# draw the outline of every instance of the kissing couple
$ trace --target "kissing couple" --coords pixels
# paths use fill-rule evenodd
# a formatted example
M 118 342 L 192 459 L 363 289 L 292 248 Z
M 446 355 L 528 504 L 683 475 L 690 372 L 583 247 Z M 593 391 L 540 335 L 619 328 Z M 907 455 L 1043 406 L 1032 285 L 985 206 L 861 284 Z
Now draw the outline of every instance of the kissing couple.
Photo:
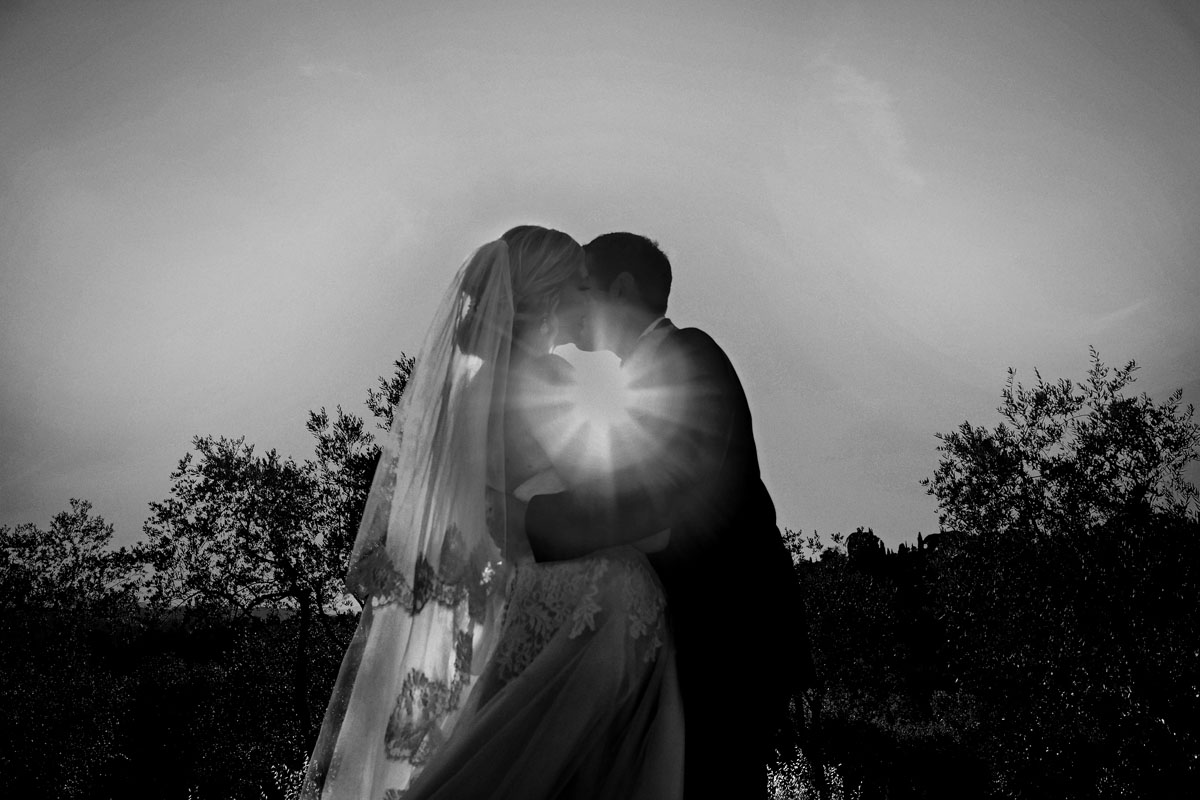
M 561 232 L 527 224 L 475 250 L 455 275 L 419 353 L 409 385 L 394 410 L 350 560 L 348 586 L 364 608 L 346 653 L 306 775 L 303 797 L 327 800 L 469 800 L 765 798 L 767 762 L 792 693 L 811 670 L 795 574 L 760 473 L 747 398 L 729 358 L 703 330 L 677 327 L 665 316 L 672 279 L 670 260 L 651 239 L 631 233 L 606 233 L 584 246 Z M 574 369 L 552 349 L 566 343 L 619 356 L 623 409 L 597 445 L 597 425 L 581 413 Z

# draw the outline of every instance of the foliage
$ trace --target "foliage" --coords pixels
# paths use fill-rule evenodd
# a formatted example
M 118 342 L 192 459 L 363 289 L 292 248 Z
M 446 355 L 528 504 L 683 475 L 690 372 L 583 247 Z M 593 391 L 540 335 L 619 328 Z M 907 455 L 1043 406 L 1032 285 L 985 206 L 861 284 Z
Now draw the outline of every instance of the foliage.
M 129 640 L 125 634 L 93 623 L 90 618 L 30 608 L 0 612 L 0 676 L 0 743 L 0 794 L 7 797 L 91 798 L 121 764 L 120 738 L 124 727 L 124 714 L 131 692 L 130 682 L 113 673 L 105 653 Z
M 813 797 L 948 797 L 971 796 L 983 786 L 984 768 L 970 746 L 977 712 L 949 678 L 941 662 L 944 639 L 924 592 L 926 552 L 889 553 L 872 530 L 861 528 L 844 538 L 846 550 L 824 548 L 815 534 L 806 541 L 792 530 L 784 535 L 793 550 L 804 549 L 813 557 L 797 561 L 817 676 L 817 683 L 799 699 L 798 738 L 807 768 L 806 779 Z
M 980 711 L 974 749 L 987 757 L 993 796 L 1119 797 L 1136 795 L 1179 796 L 1173 787 L 1195 783 L 1200 771 L 1200 676 L 1195 649 L 1200 633 L 1193 610 L 1200 604 L 1200 543 L 1196 488 L 1184 479 L 1184 469 L 1200 452 L 1200 428 L 1178 390 L 1163 403 L 1124 394 L 1134 379 L 1135 361 L 1113 371 L 1091 350 L 1091 367 L 1084 383 L 1038 381 L 1031 389 L 1019 385 L 1010 369 L 999 410 L 1004 419 L 993 431 L 963 423 L 953 434 L 939 434 L 941 458 L 934 476 L 924 482 L 938 502 L 942 524 L 959 533 L 944 540 L 932 557 L 928 594 L 945 636 L 944 659 L 958 686 Z
M 127 549 L 112 550 L 113 527 L 97 515 L 93 515 L 91 502 L 72 498 L 69 509 L 54 516 L 47 531 L 31 523 L 0 527 L 0 607 L 9 610 L 32 607 L 56 609 L 62 611 L 104 605 L 120 607 L 123 601 L 128 601 L 138 576 L 137 562 Z
M 1015 382 L 1015 373 L 1010 367 L 999 410 L 1004 419 L 993 431 L 964 422 L 955 432 L 939 433 L 941 459 L 933 476 L 921 482 L 937 500 L 942 528 L 973 533 L 1018 530 L 1037 535 L 1089 531 L 1143 508 L 1175 516 L 1196 516 L 1197 488 L 1184 479 L 1184 467 L 1200 453 L 1200 426 L 1193 422 L 1194 406 L 1180 407 L 1181 389 L 1158 405 L 1146 395 L 1126 396 L 1123 391 L 1134 381 L 1135 361 L 1115 370 L 1104 365 L 1093 348 L 1087 380 L 1078 384 L 1065 379 L 1047 383 L 1036 370 L 1037 384 L 1029 389 Z
M 56 515 L 47 532 L 32 524 L 0 528 L 1 633 L 5 641 L 25 644 L 0 650 L 0 700 L 5 710 L 0 729 L 0 794 L 35 798 L 140 795 L 163 763 L 173 767 L 154 787 L 162 797 L 258 798 L 273 783 L 276 795 L 307 754 L 356 619 L 354 614 L 339 614 L 346 559 L 372 478 L 377 448 L 362 420 L 339 409 L 333 420 L 324 410 L 310 413 L 308 428 L 316 440 L 315 459 L 298 463 L 271 450 L 261 457 L 242 439 L 199 436 L 171 476 L 171 497 L 152 505 L 144 540 L 131 550 L 111 548 L 113 530 L 83 501 L 72 500 L 70 511 Z M 412 359 L 403 357 L 394 376 L 368 392 L 368 406 L 389 416 L 412 371 Z
M 280 678 L 290 674 L 298 618 L 221 616 L 212 614 L 160 621 L 138 642 L 139 656 L 129 664 L 139 686 L 135 704 L 129 710 L 129 735 L 123 744 L 130 757 L 130 770 L 122 775 L 120 785 L 132 791 L 144 777 L 137 772 L 157 763 L 172 763 L 176 768 L 160 780 L 161 796 L 183 798 L 189 791 L 198 798 L 258 798 L 262 787 L 271 785 L 280 765 L 298 766 L 307 755 L 311 733 L 318 723 L 355 620 L 350 613 L 329 618 L 329 624 L 316 626 L 308 640 L 308 656 L 311 667 L 305 688 L 313 714 L 302 724 L 295 718 L 291 682 Z
M 1184 469 L 1197 455 L 1200 431 L 1177 391 L 1164 403 L 1126 395 L 1136 364 L 1110 371 L 1094 351 L 1087 381 L 1019 385 L 1011 371 L 1003 393 L 1002 422 L 993 430 L 965 424 L 941 438 L 939 469 L 925 484 L 937 499 L 946 530 L 890 553 L 869 528 L 846 536 L 844 551 L 825 548 L 818 537 L 786 532 L 802 580 L 818 675 L 817 685 L 801 698 L 800 735 L 810 783 L 820 797 L 826 774 L 839 776 L 847 792 L 870 797 L 1176 797 L 1200 778 L 1200 666 L 1195 655 L 1200 633 L 1200 523 L 1196 515 L 1197 490 L 1183 479 Z
M 343 590 L 347 561 L 371 483 L 378 448 L 361 418 L 345 413 L 339 405 L 332 421 L 324 408 L 309 415 L 307 427 L 316 440 L 315 459 L 298 463 L 271 450 L 261 457 L 241 438 L 198 436 L 171 476 L 171 497 L 151 504 L 152 515 L 144 526 L 145 540 L 136 546 L 136 556 L 152 569 L 146 583 L 149 597 L 161 614 L 178 607 L 196 612 L 251 616 L 257 609 L 296 614 L 293 658 L 288 668 L 297 729 L 308 730 L 313 712 L 308 690 L 313 624 L 321 625 L 352 602 Z M 367 392 L 371 407 L 395 404 L 407 383 L 414 362 L 403 357 L 392 380 L 380 379 L 380 389 Z
M 379 452 L 373 436 L 366 430 L 362 418 L 347 413 L 338 405 L 335 418 L 331 420 L 325 409 L 310 413 L 307 428 L 316 440 L 315 461 L 311 463 L 320 510 L 319 524 L 324 534 L 324 550 L 327 560 L 325 567 L 342 579 L 347 567 L 345 560 L 352 547 L 370 488 Z
M 830 538 L 831 544 L 826 545 L 818 531 L 814 530 L 811 535 L 806 535 L 801 531 L 785 528 L 782 535 L 785 545 L 792 557 L 793 564 L 798 564 L 802 561 L 841 555 L 845 555 L 845 536 L 839 532 L 832 534 Z
M 975 698 L 982 711 L 978 749 L 988 755 L 997 796 L 1117 797 L 1143 793 L 1161 797 L 1181 796 L 1172 786 L 1194 785 L 1200 774 L 1200 727 L 1197 723 L 1200 671 L 1194 655 L 1200 631 L 1194 612 L 1200 598 L 1200 528 L 1193 521 L 1152 514 L 1133 522 L 1122 520 L 1082 538 L 990 535 L 966 539 L 937 554 L 938 582 L 930 587 L 947 634 L 947 661 L 960 686 Z
M 769 766 L 767 786 L 769 800 L 859 800 L 861 793 L 854 791 L 846 792 L 842 777 L 838 771 L 831 767 L 825 767 L 822 784 L 814 779 L 814 768 L 801 752 L 793 758 L 781 763 Z
M 340 405 L 336 409 L 336 417 L 331 419 L 323 406 L 319 412 L 310 412 L 306 427 L 316 440 L 314 469 L 322 516 L 320 523 L 325 533 L 327 568 L 342 576 L 346 571 L 346 562 L 356 536 L 359 522 L 370 490 L 379 453 L 374 437 L 366 428 L 361 417 L 345 413 Z M 394 363 L 394 373 L 390 378 L 378 377 L 379 389 L 368 389 L 366 404 L 377 419 L 377 429 L 388 430 L 392 422 L 393 409 L 400 400 L 410 380 L 416 362 L 413 358 L 403 354 Z
M 113 527 L 93 512 L 89 502 L 72 498 L 69 510 L 55 515 L 46 531 L 33 524 L 0 527 L 0 546 L 5 557 L 0 565 L 0 656 L 0 738 L 0 790 L 8 796 L 80 798 L 92 796 L 96 786 L 103 785 L 121 763 L 119 743 L 123 725 L 123 714 L 131 689 L 129 682 L 111 669 L 112 657 L 138 635 L 139 616 L 132 589 L 139 570 L 127 549 L 112 549 Z
M 389 430 L 393 421 L 393 409 L 399 401 L 412 377 L 416 365 L 415 358 L 402 352 L 400 359 L 393 362 L 393 373 L 390 378 L 378 377 L 379 389 L 368 389 L 366 404 L 377 419 L 377 427 L 382 430 Z
M 151 504 L 152 515 L 143 528 L 147 539 L 137 546 L 137 553 L 154 569 L 149 581 L 153 599 L 164 604 L 207 605 L 222 604 L 246 614 L 267 604 L 295 609 L 302 603 L 314 603 L 322 608 L 331 606 L 337 594 L 338 573 L 329 568 L 317 483 L 312 466 L 281 458 L 273 449 L 260 458 L 242 439 L 206 436 L 192 440 L 198 458 L 188 452 L 171 475 L 171 498 Z
M 1195 453 L 1196 427 L 1176 392 L 1165 405 L 1120 394 L 1132 379 L 1133 363 L 1113 374 L 1094 355 L 1088 385 L 1061 382 L 1025 389 L 1008 378 L 1002 424 L 993 432 L 967 425 L 943 437 L 942 462 L 928 485 L 956 533 L 934 534 L 890 552 L 870 527 L 828 537 L 784 531 L 802 587 L 818 680 L 794 701 L 792 738 L 769 774 L 772 796 L 835 799 L 975 797 L 1177 797 L 1200 780 L 1200 616 L 1200 524 L 1194 515 L 1195 492 L 1178 477 Z M 173 473 L 171 497 L 154 505 L 146 542 L 135 553 L 111 548 L 112 529 L 78 500 L 43 532 L 31 524 L 2 529 L 0 637 L 21 646 L 0 648 L 0 795 L 27 797 L 124 797 L 143 793 L 147 774 L 162 774 L 153 791 L 167 798 L 280 798 L 292 794 L 355 622 L 339 600 L 344 562 L 373 473 L 377 445 L 362 420 L 340 409 L 309 415 L 316 456 L 299 464 L 270 452 L 260 457 L 243 440 L 203 437 Z M 408 358 L 367 399 L 377 417 L 399 398 L 413 366 Z M 155 570 L 143 580 L 149 607 L 135 603 L 141 558 Z
M 243 438 L 194 437 L 194 453 L 187 453 L 171 476 L 171 498 L 151 504 L 152 515 L 143 528 L 147 538 L 135 552 L 153 571 L 147 582 L 154 600 L 165 606 L 223 604 L 246 615 L 260 607 L 335 611 L 347 605 L 342 583 L 348 556 L 371 482 L 379 448 L 362 419 L 338 407 L 333 420 L 324 409 L 310 413 L 306 426 L 315 439 L 315 459 L 298 463 L 271 450 L 259 457 Z M 391 380 L 379 378 L 380 390 L 368 390 L 368 406 L 388 415 L 406 386 L 414 364 L 411 358 L 402 357 Z
M 798 562 L 819 681 L 801 700 L 799 743 L 805 760 L 806 796 L 832 796 L 819 782 L 835 774 L 846 791 L 862 797 L 1178 797 L 1200 777 L 1200 672 L 1195 649 L 1200 633 L 1200 526 L 1186 519 L 1149 513 L 1136 520 L 1122 520 L 1083 536 L 1032 537 L 1008 533 L 953 538 L 876 557 L 877 545 L 865 544 L 866 560 L 834 552 Z

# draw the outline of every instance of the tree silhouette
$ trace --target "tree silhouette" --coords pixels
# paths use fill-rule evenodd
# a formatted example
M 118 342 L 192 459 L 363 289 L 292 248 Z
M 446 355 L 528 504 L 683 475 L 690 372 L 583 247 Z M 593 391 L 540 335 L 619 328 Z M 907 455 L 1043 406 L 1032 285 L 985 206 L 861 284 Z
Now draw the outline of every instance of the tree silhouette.
M 71 499 L 69 509 L 54 516 L 47 530 L 30 523 L 0 527 L 0 667 L 0 771 L 6 797 L 93 797 L 92 790 L 118 762 L 121 714 L 130 694 L 130 683 L 110 667 L 136 636 L 139 624 L 134 588 L 140 567 L 126 549 L 112 549 L 113 528 L 85 500 Z
M 321 497 L 322 524 L 326 537 L 327 568 L 344 576 L 348 566 L 346 562 L 353 544 L 372 481 L 379 454 L 379 448 L 372 433 L 366 429 L 363 418 L 345 412 L 339 404 L 332 419 L 323 406 L 318 412 L 310 412 L 306 427 L 316 440 L 314 465 Z M 410 380 L 416 362 L 413 358 L 404 354 L 393 363 L 394 371 L 390 378 L 378 377 L 379 389 L 368 389 L 366 404 L 376 418 L 378 429 L 387 430 L 392 424 L 393 407 L 399 402 Z
M 98 515 L 93 515 L 90 501 L 71 498 L 69 509 L 54 516 L 47 530 L 42 530 L 32 523 L 20 524 L 14 527 L 0 526 L 0 552 L 4 553 L 0 566 L 0 606 L 7 608 L 28 608 L 34 606 L 62 611 L 88 609 L 94 611 L 103 605 L 129 599 L 137 578 L 137 562 L 126 548 L 112 550 L 113 526 Z
M 1172 787 L 1195 783 L 1200 754 L 1200 727 L 1194 722 L 1200 679 L 1193 652 L 1200 633 L 1193 610 L 1200 601 L 1200 535 L 1196 514 L 1197 489 L 1182 477 L 1200 447 L 1200 428 L 1178 390 L 1164 403 L 1125 394 L 1137 367 L 1132 360 L 1116 371 L 1105 366 L 1093 348 L 1087 380 L 1078 384 L 1065 379 L 1023 388 L 1010 368 L 999 410 L 1004 419 L 993 431 L 964 422 L 955 433 L 939 434 L 941 459 L 934 475 L 923 483 L 938 502 L 942 525 L 954 532 L 924 541 L 930 562 L 929 599 L 947 639 L 943 653 L 958 692 L 978 708 L 975 749 L 987 757 L 994 787 L 1001 796 L 1181 796 Z
M 416 365 L 415 358 L 402 352 L 400 359 L 393 362 L 394 369 L 391 378 L 378 377 L 379 389 L 369 389 L 366 404 L 378 420 L 377 427 L 383 430 L 389 429 L 393 421 L 393 407 L 398 403 L 409 383 Z
M 145 541 L 136 546 L 136 556 L 152 570 L 145 582 L 150 600 L 160 607 L 179 607 L 249 616 L 262 609 L 298 615 L 292 670 L 295 713 L 300 731 L 312 727 L 308 696 L 308 656 L 312 624 L 325 624 L 327 614 L 348 608 L 352 602 L 344 590 L 346 563 L 372 478 L 378 447 L 362 419 L 338 407 L 335 420 L 323 409 L 310 413 L 307 427 L 316 440 L 316 458 L 299 463 L 272 450 L 259 457 L 244 438 L 198 436 L 171 476 L 170 498 L 151 504 L 152 515 L 144 524 Z M 391 380 L 380 378 L 380 389 L 368 391 L 368 406 L 388 412 L 403 392 L 413 367 L 413 359 L 402 357 Z
M 1127 396 L 1122 391 L 1134 381 L 1135 361 L 1115 370 L 1104 365 L 1093 348 L 1087 380 L 1078 384 L 1064 378 L 1048 384 L 1036 370 L 1037 383 L 1030 389 L 1015 382 L 1015 373 L 1010 367 L 999 410 L 1004 420 L 993 430 L 963 422 L 955 432 L 937 434 L 941 456 L 935 474 L 921 482 L 937 500 L 942 528 L 969 533 L 1019 530 L 1038 535 L 1088 531 L 1130 514 L 1159 513 L 1195 519 L 1198 489 L 1184 479 L 1184 468 L 1200 451 L 1200 426 L 1193 422 L 1194 406 L 1180 407 L 1182 391 L 1177 389 L 1163 404 L 1155 404 L 1147 395 Z
M 860 527 L 846 538 L 846 552 L 851 567 L 870 573 L 876 573 L 883 567 L 886 550 L 884 543 L 870 528 L 864 529 Z

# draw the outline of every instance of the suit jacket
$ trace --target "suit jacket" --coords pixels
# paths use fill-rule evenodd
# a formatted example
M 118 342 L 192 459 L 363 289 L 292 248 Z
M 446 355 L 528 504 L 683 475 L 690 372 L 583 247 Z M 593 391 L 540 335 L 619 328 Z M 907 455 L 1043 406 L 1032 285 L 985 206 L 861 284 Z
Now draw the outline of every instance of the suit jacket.
M 677 329 L 667 319 L 645 337 L 623 364 L 631 393 L 634 426 L 614 444 L 619 468 L 587 490 L 533 497 L 526 512 L 526 530 L 536 560 L 549 561 L 578 557 L 602 548 L 629 543 L 667 528 L 671 531 L 668 547 L 649 556 L 664 585 L 676 639 L 687 705 L 687 686 L 709 685 L 728 672 L 731 658 L 760 657 L 753 668 L 804 682 L 812 677 L 795 572 L 776 525 L 774 504 L 761 478 L 748 401 L 731 362 L 712 338 L 698 329 Z M 799 660 L 788 657 L 797 646 L 804 652 Z

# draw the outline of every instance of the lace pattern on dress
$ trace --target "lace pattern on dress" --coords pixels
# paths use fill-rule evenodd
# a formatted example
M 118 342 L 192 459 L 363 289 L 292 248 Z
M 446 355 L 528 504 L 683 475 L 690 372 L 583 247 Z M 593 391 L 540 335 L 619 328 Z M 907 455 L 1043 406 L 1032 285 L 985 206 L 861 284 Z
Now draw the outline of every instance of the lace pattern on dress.
M 362 576 L 371 589 L 364 614 L 395 606 L 415 623 L 433 612 L 432 605 L 451 610 L 454 622 L 453 665 L 445 664 L 430 672 L 415 666 L 405 675 L 383 732 L 383 755 L 390 761 L 405 762 L 419 769 L 442 744 L 446 735 L 442 725 L 464 702 L 472 674 L 475 624 L 486 618 L 488 607 L 504 596 L 509 568 L 498 556 L 498 551 L 485 545 L 469 553 L 458 527 L 452 524 L 447 528 L 436 568 L 426 556 L 420 554 L 410 575 L 395 569 L 388 558 L 374 558 L 384 546 L 382 541 L 371 543 L 359 557 L 370 566 L 369 573 Z M 325 776 L 313 775 L 322 782 L 335 778 L 343 761 L 340 742 L 332 756 Z M 407 790 L 387 789 L 385 798 L 402 798 Z M 364 644 L 362 627 L 355 638 L 360 650 Z
M 517 566 L 508 603 L 504 630 L 495 655 L 497 676 L 502 683 L 520 675 L 563 629 L 571 640 L 595 629 L 605 614 L 622 615 L 629 637 L 643 642 L 643 662 L 651 661 L 666 637 L 665 600 L 655 577 L 641 556 L 611 552 L 572 561 L 539 564 L 530 562 Z
M 445 538 L 439 567 L 434 567 L 424 555 L 418 556 L 411 579 L 386 564 L 377 565 L 367 578 L 373 590 L 369 601 L 376 607 L 398 603 L 416 617 L 430 601 L 452 609 L 464 601 L 468 602 L 472 619 L 478 620 L 483 614 L 488 594 L 498 589 L 495 584 L 502 562 L 472 556 L 463 552 L 462 537 L 452 525 Z M 366 560 L 384 547 L 383 542 L 376 542 L 367 548 L 361 557 Z
M 460 706 L 471 660 L 472 641 L 470 633 L 460 631 L 456 638 L 454 679 L 450 682 L 434 679 L 414 668 L 405 678 L 389 719 L 385 736 L 385 751 L 388 758 L 394 760 L 406 759 L 415 766 L 421 766 L 442 742 L 443 738 L 437 726 L 448 715 Z

